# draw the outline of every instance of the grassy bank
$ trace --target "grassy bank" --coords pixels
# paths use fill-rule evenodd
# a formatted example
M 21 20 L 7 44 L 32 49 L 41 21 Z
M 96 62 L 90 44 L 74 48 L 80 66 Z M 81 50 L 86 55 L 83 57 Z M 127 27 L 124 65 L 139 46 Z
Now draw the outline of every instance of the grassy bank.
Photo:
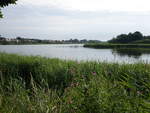
M 118 48 L 120 49 L 116 48 L 118 49 L 112 49 L 112 53 L 116 53 L 121 56 L 125 56 L 126 55 L 130 57 L 131 56 L 135 57 L 139 57 L 143 54 L 150 54 L 150 49 L 146 48 Z
M 103 49 L 108 48 L 114 48 L 112 49 L 117 48 L 150 48 L 150 44 L 118 44 L 104 43 L 94 44 L 90 43 L 92 44 L 85 44 L 84 47 L 93 48 L 105 48 Z
M 0 56 L 0 113 L 149 113 L 150 111 L 150 64 L 139 63 L 135 64 L 115 64 L 93 62 L 84 62 L 68 61 L 56 59 L 52 59 L 37 57 L 33 57 L 13 55 L 1 53 Z

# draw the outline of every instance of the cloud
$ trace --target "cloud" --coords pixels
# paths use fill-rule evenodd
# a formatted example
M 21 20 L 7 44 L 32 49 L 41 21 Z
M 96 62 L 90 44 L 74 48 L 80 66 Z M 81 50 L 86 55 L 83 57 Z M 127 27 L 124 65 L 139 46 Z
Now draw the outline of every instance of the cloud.
M 125 33 L 132 32 L 139 30 L 145 34 L 149 34 L 150 24 L 149 22 L 150 18 L 150 14 L 148 11 L 144 12 L 137 12 L 131 11 L 133 12 L 124 11 L 116 10 L 118 11 L 100 10 L 95 10 L 97 11 L 89 10 L 78 10 L 78 8 L 73 8 L 72 6 L 72 10 L 66 8 L 65 3 L 69 4 L 71 3 L 66 0 L 64 0 L 64 6 L 61 0 L 53 0 L 54 3 L 52 3 L 52 0 L 35 0 L 37 1 L 31 0 L 20 0 L 17 5 L 12 5 L 8 7 L 3 9 L 4 17 L 5 15 L 4 19 L 0 20 L 0 34 L 6 36 L 10 37 L 15 36 L 21 36 L 37 38 L 58 39 L 81 38 L 92 39 L 107 40 L 121 33 Z M 87 0 L 87 3 L 90 4 L 90 1 Z M 84 0 L 80 3 L 83 4 L 82 2 L 86 2 Z M 77 0 L 76 3 L 80 2 Z M 73 4 L 76 1 L 74 0 Z
M 50 6 L 52 5 L 71 10 L 90 11 L 101 11 L 105 10 L 114 11 L 150 11 L 150 6 L 149 8 L 150 1 L 148 0 L 20 0 L 19 3 L 22 4 L 32 5 L 43 6 Z

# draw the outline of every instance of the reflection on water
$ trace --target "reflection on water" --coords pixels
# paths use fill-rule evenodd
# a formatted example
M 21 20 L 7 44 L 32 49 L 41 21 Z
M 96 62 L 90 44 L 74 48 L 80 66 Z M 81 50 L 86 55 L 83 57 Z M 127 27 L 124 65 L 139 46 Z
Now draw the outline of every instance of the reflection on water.
M 109 49 L 100 49 L 84 48 L 82 44 L 55 44 L 51 45 L 0 45 L 0 52 L 13 53 L 23 55 L 41 56 L 46 57 L 53 58 L 57 58 L 69 60 L 75 60 L 82 61 L 80 60 L 89 61 L 98 61 L 117 62 L 121 62 L 132 63 L 140 61 L 146 61 L 150 62 L 150 49 L 113 49 L 115 50 Z
M 139 58 L 144 54 L 150 54 L 150 49 L 138 48 L 139 49 L 128 48 L 124 48 L 122 49 L 112 49 L 112 54 L 116 54 L 123 57 L 125 56 L 137 58 L 138 59 Z

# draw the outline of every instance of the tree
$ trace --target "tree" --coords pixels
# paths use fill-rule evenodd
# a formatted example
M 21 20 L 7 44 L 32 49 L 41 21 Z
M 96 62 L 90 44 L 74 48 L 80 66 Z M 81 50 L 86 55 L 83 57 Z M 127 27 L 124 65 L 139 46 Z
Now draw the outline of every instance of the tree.
M 0 0 L 0 18 L 4 17 L 3 16 L 1 10 L 1 8 L 8 6 L 10 4 L 16 4 L 16 1 L 18 0 Z
M 114 43 L 132 43 L 132 42 L 144 39 L 144 38 L 143 34 L 138 31 L 135 31 L 137 32 L 126 34 L 122 34 L 117 36 L 117 37 L 110 40 L 107 42 Z
M 133 33 L 133 39 L 135 40 L 139 40 L 143 39 L 143 34 L 138 31 L 137 31 Z

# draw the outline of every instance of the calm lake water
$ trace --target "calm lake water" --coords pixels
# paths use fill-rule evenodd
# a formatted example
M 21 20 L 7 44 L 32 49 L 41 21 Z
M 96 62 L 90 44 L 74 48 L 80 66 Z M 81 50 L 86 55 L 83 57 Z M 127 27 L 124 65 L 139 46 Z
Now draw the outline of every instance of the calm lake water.
M 84 48 L 83 45 L 79 44 L 59 44 L 55 45 L 0 45 L 0 52 L 11 53 L 16 53 L 20 55 L 27 55 L 38 56 L 36 55 L 52 58 L 56 58 L 74 60 L 82 61 L 80 60 L 88 61 L 100 61 L 115 62 L 119 62 L 132 63 L 141 61 L 150 62 L 150 49 L 145 51 L 141 50 L 132 50 L 130 49 L 126 50 L 122 50 L 104 49 L 98 49 Z

